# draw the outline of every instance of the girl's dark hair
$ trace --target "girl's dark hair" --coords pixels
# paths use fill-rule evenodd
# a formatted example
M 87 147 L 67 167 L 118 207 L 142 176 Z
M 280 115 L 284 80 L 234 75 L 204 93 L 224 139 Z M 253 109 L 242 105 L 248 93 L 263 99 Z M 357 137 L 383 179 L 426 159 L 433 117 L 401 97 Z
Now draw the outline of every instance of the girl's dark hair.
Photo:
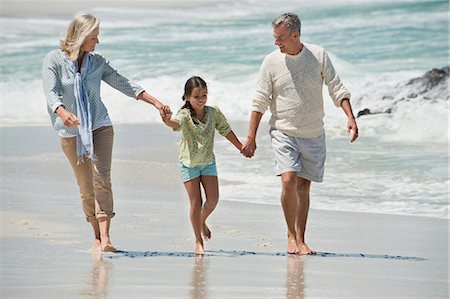
M 181 108 L 181 109 L 186 108 L 188 108 L 190 112 L 192 120 L 197 124 L 198 122 L 196 119 L 195 111 L 192 107 L 189 101 L 186 100 L 191 94 L 194 88 L 200 88 L 207 89 L 207 85 L 206 83 L 201 77 L 197 76 L 193 76 L 187 80 L 185 84 L 184 91 L 184 95 L 183 93 L 182 100 L 186 102 L 185 103 Z

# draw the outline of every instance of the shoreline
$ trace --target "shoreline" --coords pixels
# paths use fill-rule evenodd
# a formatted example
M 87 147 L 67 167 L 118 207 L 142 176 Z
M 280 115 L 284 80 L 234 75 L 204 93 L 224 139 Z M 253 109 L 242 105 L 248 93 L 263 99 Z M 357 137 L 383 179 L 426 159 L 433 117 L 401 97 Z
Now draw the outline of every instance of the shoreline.
M 126 163 L 136 159 L 150 165 L 154 162 L 161 161 L 161 173 L 178 182 L 178 172 L 176 168 L 178 135 L 170 132 L 164 124 L 152 123 L 144 123 L 140 124 L 115 124 L 114 128 L 117 134 L 113 152 L 113 169 L 117 177 L 113 178 L 113 184 L 126 185 L 127 177 L 135 175 L 126 168 Z M 60 153 L 59 137 L 50 125 L 42 124 L 38 126 L 0 126 L 0 138 L 3 144 L 0 148 L 0 157 L 7 165 L 9 158 L 24 160 L 29 160 L 32 164 L 33 160 L 30 155 L 40 158 L 44 155 L 60 156 L 61 163 L 65 163 L 64 156 Z M 365 215 L 379 215 L 450 220 L 448 213 L 444 216 L 436 215 L 392 212 L 379 210 L 368 211 L 366 206 L 362 206 L 357 209 L 345 206 L 338 209 L 328 208 L 321 206 L 314 206 L 314 197 L 310 209 L 319 211 L 340 212 L 350 212 Z M 234 196 L 230 199 L 226 198 L 227 192 L 222 193 L 222 199 L 229 202 L 246 203 L 276 207 L 280 207 L 279 199 L 281 188 L 276 180 L 277 191 L 268 199 L 265 195 L 259 200 L 242 200 Z M 237 136 L 245 136 L 247 122 L 232 122 L 233 129 Z M 221 191 L 230 187 L 230 183 L 226 177 L 219 176 L 219 180 Z M 219 164 L 231 156 L 222 156 L 223 152 L 216 152 L 220 169 L 225 168 Z M 261 151 L 266 142 L 264 133 L 259 133 L 258 138 Z M 23 138 L 36 142 L 32 147 L 22 147 Z M 158 151 L 153 161 L 146 159 L 146 152 Z M 252 167 L 252 163 L 261 163 L 261 161 L 243 160 L 243 167 Z M 136 135 L 127 136 L 128 132 L 138 131 L 143 140 L 135 140 Z M 133 185 L 137 187 L 141 184 L 145 184 L 144 180 L 138 178 Z M 261 123 L 261 131 L 267 131 L 267 124 Z M 127 151 L 133 151 L 138 156 L 129 155 Z M 316 188 L 322 188 L 321 184 L 316 184 Z M 175 184 L 182 189 L 182 183 Z M 142 177 L 149 174 L 142 172 Z M 27 131 L 33 132 L 29 137 Z M 222 149 L 224 145 L 216 145 Z M 157 180 L 157 172 L 153 178 Z M 165 185 L 172 185 L 166 181 Z

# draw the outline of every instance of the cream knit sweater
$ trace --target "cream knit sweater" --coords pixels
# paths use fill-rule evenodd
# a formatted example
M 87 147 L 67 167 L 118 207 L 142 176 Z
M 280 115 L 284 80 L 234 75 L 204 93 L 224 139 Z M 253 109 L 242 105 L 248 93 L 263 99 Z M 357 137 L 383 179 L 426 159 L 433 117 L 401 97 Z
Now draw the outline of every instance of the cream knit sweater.
M 308 138 L 317 137 L 324 133 L 323 122 L 324 112 L 322 90 L 324 81 L 328 88 L 329 94 L 337 107 L 340 107 L 341 101 L 346 98 L 350 100 L 350 93 L 343 85 L 324 49 L 316 45 L 304 43 L 302 51 L 296 55 L 283 54 L 278 49 L 266 56 L 261 67 L 255 95 L 252 106 L 252 111 L 264 113 L 269 105 L 271 113 L 270 126 L 279 130 L 288 135 L 297 137 Z

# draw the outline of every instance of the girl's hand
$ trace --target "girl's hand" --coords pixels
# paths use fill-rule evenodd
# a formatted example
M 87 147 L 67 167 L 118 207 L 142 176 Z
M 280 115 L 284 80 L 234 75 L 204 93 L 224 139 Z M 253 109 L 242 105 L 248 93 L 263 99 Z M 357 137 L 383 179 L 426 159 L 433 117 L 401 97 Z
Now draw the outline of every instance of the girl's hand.
M 164 122 L 166 122 L 171 119 L 172 113 L 172 112 L 169 106 L 165 105 L 163 105 L 160 109 L 160 114 L 163 121 Z

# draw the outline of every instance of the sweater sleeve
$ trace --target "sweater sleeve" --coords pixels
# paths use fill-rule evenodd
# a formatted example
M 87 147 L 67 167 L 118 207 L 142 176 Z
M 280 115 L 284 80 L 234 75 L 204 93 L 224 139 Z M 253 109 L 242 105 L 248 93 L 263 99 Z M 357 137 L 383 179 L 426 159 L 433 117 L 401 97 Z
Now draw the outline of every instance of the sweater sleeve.
M 61 88 L 61 77 L 56 56 L 54 52 L 50 52 L 44 59 L 43 63 L 42 72 L 43 89 L 47 101 L 47 105 L 49 110 L 54 113 L 57 107 L 64 104 L 62 103 Z
M 216 105 L 214 108 L 217 117 L 216 118 L 215 128 L 216 128 L 221 135 L 226 136 L 231 130 L 231 128 L 229 124 L 224 115 Z
M 124 77 L 120 74 L 110 65 L 108 61 L 101 57 L 104 61 L 102 80 L 114 88 L 118 90 L 127 96 L 137 98 L 139 94 L 145 91 L 142 87 Z
M 327 85 L 329 94 L 333 101 L 336 107 L 340 107 L 342 100 L 346 98 L 350 99 L 351 95 L 349 91 L 345 87 L 342 82 L 340 78 L 337 74 L 329 57 L 326 51 L 324 49 L 323 56 L 322 74 L 325 84 Z
M 266 56 L 261 66 L 257 83 L 256 87 L 256 91 L 254 97 L 252 105 L 252 111 L 260 112 L 261 113 L 265 113 L 271 102 L 273 84 L 272 86 L 272 80 L 269 67 L 269 60 L 267 56 Z

